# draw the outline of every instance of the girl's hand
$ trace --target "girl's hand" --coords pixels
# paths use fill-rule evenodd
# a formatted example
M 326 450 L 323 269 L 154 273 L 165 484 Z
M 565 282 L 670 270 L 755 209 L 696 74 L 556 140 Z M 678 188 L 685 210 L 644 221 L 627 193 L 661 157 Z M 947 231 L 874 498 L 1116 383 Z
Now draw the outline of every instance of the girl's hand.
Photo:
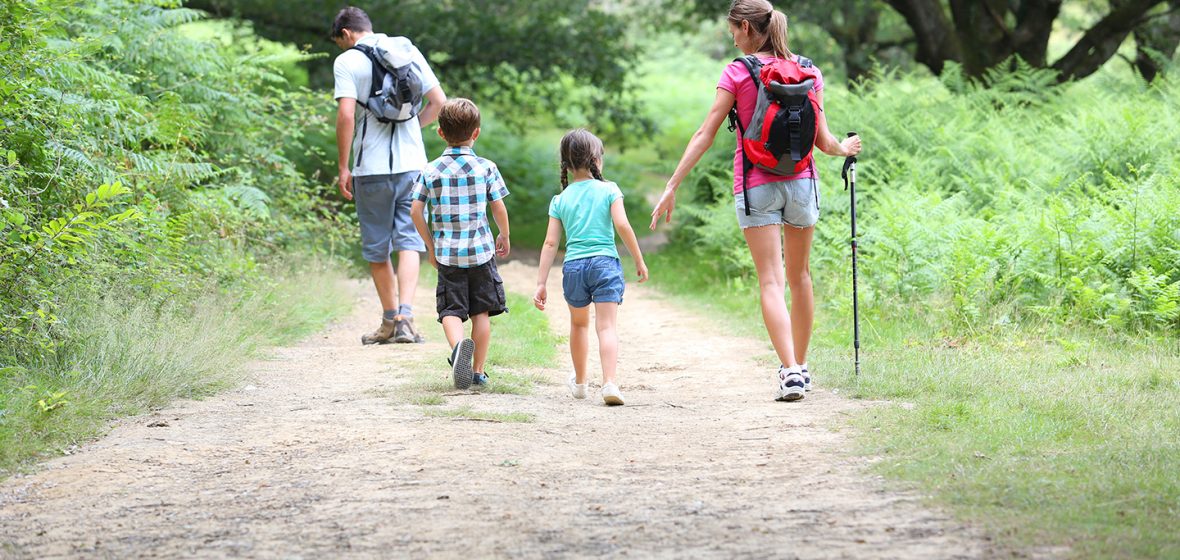
M 427 251 L 428 257 L 428 261 L 431 266 L 437 270 L 438 268 L 438 263 L 434 252 L 433 247 L 429 247 Z
M 641 261 L 636 264 L 637 268 L 637 275 L 639 279 L 639 283 L 643 283 L 648 280 L 649 276 L 648 268 L 644 262 Z
M 862 143 L 859 136 L 854 136 L 843 139 L 840 144 L 842 149 L 845 153 L 845 157 L 855 156 L 861 152 L 862 148 Z
M 544 311 L 547 301 L 547 287 L 543 284 L 538 286 L 533 298 L 533 303 L 537 309 Z
M 649 228 L 654 231 L 660 219 L 666 215 L 665 223 L 670 223 L 675 206 L 675 188 L 669 185 L 665 190 L 652 213 L 652 220 Z

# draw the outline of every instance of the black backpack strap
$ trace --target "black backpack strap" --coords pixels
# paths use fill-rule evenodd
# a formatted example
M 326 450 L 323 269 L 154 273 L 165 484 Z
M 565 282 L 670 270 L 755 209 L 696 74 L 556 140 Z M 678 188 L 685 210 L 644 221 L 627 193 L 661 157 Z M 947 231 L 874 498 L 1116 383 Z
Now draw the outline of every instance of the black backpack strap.
M 358 151 L 355 167 L 358 168 L 360 167 L 363 156 L 364 150 L 364 140 L 367 129 L 367 115 L 362 115 L 362 123 L 361 140 L 360 147 Z
M 742 62 L 750 74 L 751 78 L 757 87 L 762 88 L 760 74 L 763 64 L 755 55 L 748 55 L 734 60 Z
M 370 61 L 372 66 L 371 77 L 370 97 L 375 96 L 381 89 L 383 85 L 385 76 L 388 73 L 378 59 L 375 51 L 371 46 L 358 44 L 348 50 L 356 50 L 364 54 Z
M 749 172 L 753 165 L 752 161 L 746 156 L 743 142 L 746 129 L 741 125 L 736 103 L 730 112 L 730 132 L 737 128 L 738 134 L 738 146 L 741 151 L 743 160 L 742 169 L 742 189 L 745 215 L 749 216 L 751 212 L 747 186 Z M 761 82 L 760 73 L 763 64 L 754 55 L 749 55 L 734 60 L 742 62 L 747 69 L 756 87 L 760 90 L 764 87 Z

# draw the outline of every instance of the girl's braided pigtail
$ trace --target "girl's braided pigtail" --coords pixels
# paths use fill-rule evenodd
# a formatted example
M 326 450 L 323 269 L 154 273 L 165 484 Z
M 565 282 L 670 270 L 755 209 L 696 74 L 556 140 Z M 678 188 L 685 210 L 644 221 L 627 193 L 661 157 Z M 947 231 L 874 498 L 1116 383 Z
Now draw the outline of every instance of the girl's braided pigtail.
M 569 166 L 568 162 L 563 160 L 561 164 L 560 178 L 562 190 L 563 192 L 568 186 L 568 170 Z
M 588 167 L 591 174 L 597 181 L 605 182 L 605 181 L 596 163 L 591 162 Z

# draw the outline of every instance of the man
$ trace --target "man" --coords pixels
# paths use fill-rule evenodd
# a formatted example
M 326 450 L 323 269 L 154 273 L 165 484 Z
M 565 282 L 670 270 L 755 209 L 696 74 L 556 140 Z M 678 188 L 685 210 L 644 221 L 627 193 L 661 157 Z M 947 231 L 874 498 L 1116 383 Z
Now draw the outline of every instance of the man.
M 336 58 L 334 65 L 335 86 L 334 95 L 338 103 L 336 127 L 340 192 L 348 200 L 355 200 L 361 231 L 363 256 L 370 265 L 370 270 L 382 307 L 382 322 L 377 330 L 361 337 L 363 344 L 424 342 L 413 321 L 412 304 L 419 273 L 420 254 L 426 248 L 415 228 L 410 214 L 413 184 L 427 161 L 421 128 L 435 122 L 447 97 L 420 51 L 412 47 L 412 58 L 422 83 L 423 98 L 426 104 L 417 117 L 402 123 L 382 123 L 364 106 L 372 92 L 373 62 L 363 52 L 352 48 L 358 44 L 372 46 L 387 36 L 373 33 L 371 21 L 364 10 L 349 6 L 335 16 L 331 35 L 336 44 L 345 51 Z M 392 252 L 399 254 L 396 275 L 390 258 Z

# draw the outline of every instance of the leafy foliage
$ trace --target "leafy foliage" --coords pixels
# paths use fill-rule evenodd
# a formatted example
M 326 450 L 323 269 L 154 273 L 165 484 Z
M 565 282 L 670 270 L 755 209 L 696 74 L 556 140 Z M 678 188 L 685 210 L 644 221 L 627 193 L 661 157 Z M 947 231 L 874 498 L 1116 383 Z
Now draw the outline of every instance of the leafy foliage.
M 0 238 L 0 365 L 34 361 L 86 328 L 59 319 L 70 299 L 136 294 L 145 299 L 186 297 L 207 287 L 247 279 L 261 258 L 306 239 L 333 239 L 335 215 L 320 203 L 320 190 L 288 158 L 310 154 L 302 130 L 327 127 L 308 92 L 290 85 L 275 56 L 243 51 L 235 45 L 194 39 L 186 31 L 202 14 L 166 1 L 103 0 L 98 2 L 17 0 L 0 4 L 0 69 L 7 77 L 0 90 Z
M 537 114 L 551 115 L 549 125 L 571 126 L 589 122 L 599 132 L 621 141 L 631 141 L 652 130 L 652 123 L 635 100 L 632 70 L 639 52 L 626 36 L 628 20 L 621 14 L 604 11 L 589 0 L 572 0 L 555 4 L 546 0 L 503 0 L 491 3 L 481 0 L 455 0 L 444 2 L 429 0 L 373 0 L 363 5 L 377 32 L 408 36 L 424 52 L 449 95 L 468 97 L 487 108 L 496 109 L 502 121 L 518 133 L 537 125 Z M 275 39 L 309 46 L 313 51 L 335 56 L 340 50 L 327 39 L 333 18 L 342 5 L 334 0 L 191 0 L 188 5 L 222 15 L 233 15 L 251 20 L 263 34 Z M 331 84 L 330 66 L 317 61 L 311 69 L 314 84 L 323 88 Z

